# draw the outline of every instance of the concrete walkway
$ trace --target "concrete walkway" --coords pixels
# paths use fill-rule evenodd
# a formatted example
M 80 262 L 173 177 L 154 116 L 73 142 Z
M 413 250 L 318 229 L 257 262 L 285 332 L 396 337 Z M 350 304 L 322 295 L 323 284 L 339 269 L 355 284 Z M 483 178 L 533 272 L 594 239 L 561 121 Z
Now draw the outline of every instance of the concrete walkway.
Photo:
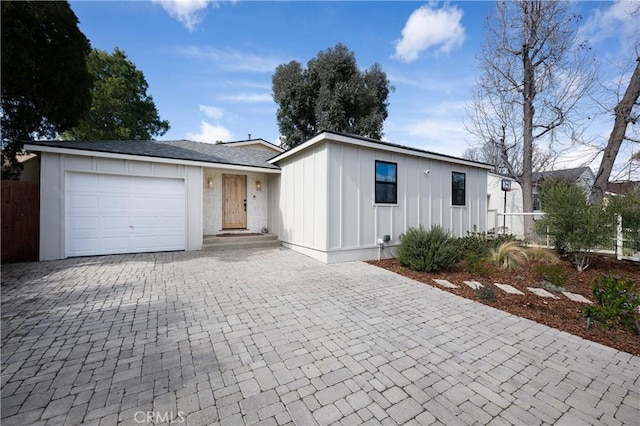
M 2 425 L 108 424 L 300 424 L 492 424 L 637 425 L 640 418 L 640 358 L 630 355 L 441 291 L 364 263 L 350 263 L 327 266 L 283 248 L 209 253 L 171 253 L 84 258 L 2 266 Z

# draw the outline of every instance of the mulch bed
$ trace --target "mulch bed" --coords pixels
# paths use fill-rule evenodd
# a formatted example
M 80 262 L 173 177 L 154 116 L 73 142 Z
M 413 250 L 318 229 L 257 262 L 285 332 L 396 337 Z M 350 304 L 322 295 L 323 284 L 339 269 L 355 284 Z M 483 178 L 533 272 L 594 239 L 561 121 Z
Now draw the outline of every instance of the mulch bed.
M 485 276 L 475 276 L 467 272 L 459 265 L 444 272 L 436 273 L 428 273 L 416 272 L 401 266 L 397 258 L 387 260 L 367 262 L 426 284 L 493 307 L 619 350 L 640 356 L 640 335 L 629 332 L 623 329 L 606 328 L 602 326 L 593 324 L 587 329 L 585 318 L 582 313 L 585 304 L 572 301 L 560 293 L 555 293 L 559 299 L 544 298 L 531 293 L 526 287 L 545 288 L 534 272 L 533 265 L 528 265 L 514 272 L 494 268 Z M 592 281 L 603 274 L 613 274 L 632 280 L 640 290 L 640 264 L 628 261 L 618 261 L 610 257 L 602 256 L 595 256 L 587 270 L 579 273 L 570 262 L 564 261 L 560 264 L 569 275 L 568 283 L 562 286 L 568 291 L 582 295 L 595 303 L 591 288 Z M 496 300 L 492 302 L 479 299 L 474 291 L 462 282 L 474 280 L 494 289 Z M 493 283 L 508 284 L 522 291 L 525 295 L 510 295 L 495 287 Z M 456 290 L 442 287 L 433 282 L 434 278 L 447 280 L 459 286 Z

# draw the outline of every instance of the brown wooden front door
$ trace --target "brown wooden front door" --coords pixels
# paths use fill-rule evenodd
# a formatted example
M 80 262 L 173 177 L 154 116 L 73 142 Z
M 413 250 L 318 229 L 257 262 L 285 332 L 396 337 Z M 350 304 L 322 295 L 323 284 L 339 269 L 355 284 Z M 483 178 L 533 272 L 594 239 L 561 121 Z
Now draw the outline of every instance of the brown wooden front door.
M 222 225 L 223 229 L 242 229 L 246 228 L 246 194 L 247 190 L 246 183 L 246 176 L 242 175 L 232 175 L 222 174 L 223 183 L 222 188 L 222 207 L 223 211 L 222 220 Z

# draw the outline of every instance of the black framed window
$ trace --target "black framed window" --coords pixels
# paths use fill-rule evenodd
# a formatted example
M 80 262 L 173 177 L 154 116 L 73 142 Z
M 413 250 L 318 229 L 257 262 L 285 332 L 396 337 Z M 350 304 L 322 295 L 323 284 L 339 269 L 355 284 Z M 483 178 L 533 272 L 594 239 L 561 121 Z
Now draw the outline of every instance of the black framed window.
M 379 161 L 375 161 L 375 203 L 384 204 L 397 204 L 397 163 Z
M 452 205 L 457 206 L 466 206 L 466 174 L 458 172 L 452 172 Z

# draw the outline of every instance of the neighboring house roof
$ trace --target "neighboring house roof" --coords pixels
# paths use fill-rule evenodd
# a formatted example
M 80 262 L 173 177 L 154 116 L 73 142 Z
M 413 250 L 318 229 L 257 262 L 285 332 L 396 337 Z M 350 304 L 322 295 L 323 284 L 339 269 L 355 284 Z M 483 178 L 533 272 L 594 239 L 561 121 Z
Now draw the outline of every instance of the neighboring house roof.
M 256 139 L 250 139 L 246 140 L 238 141 L 225 142 L 224 145 L 239 147 L 237 146 L 251 147 L 255 147 L 258 149 L 262 148 L 266 148 L 272 150 L 277 153 L 284 152 L 284 149 L 261 138 Z
M 213 144 L 182 140 L 172 141 L 41 141 L 29 142 L 25 144 L 25 149 L 32 151 L 65 152 L 72 154 L 68 150 L 98 153 L 129 155 L 145 157 L 188 161 L 195 162 L 250 167 L 279 170 L 280 169 L 267 161 L 274 156 L 274 152 L 261 149 L 255 149 L 239 146 L 227 146 L 223 144 Z
M 616 181 L 608 183 L 606 192 L 612 194 L 618 194 L 622 195 L 632 190 L 640 187 L 640 181 Z
M 493 169 L 492 165 L 473 161 L 411 147 L 381 141 L 360 136 L 325 130 L 305 142 L 272 158 L 269 162 L 273 164 L 323 141 L 328 140 L 342 143 L 346 143 L 375 149 L 388 151 L 443 161 L 453 163 L 477 167 L 489 170 Z
M 549 179 L 560 179 L 565 180 L 571 182 L 576 182 L 586 171 L 591 171 L 589 167 L 580 167 L 578 168 L 566 169 L 550 171 L 538 172 L 534 172 L 532 175 L 532 180 L 534 184 L 542 180 Z

